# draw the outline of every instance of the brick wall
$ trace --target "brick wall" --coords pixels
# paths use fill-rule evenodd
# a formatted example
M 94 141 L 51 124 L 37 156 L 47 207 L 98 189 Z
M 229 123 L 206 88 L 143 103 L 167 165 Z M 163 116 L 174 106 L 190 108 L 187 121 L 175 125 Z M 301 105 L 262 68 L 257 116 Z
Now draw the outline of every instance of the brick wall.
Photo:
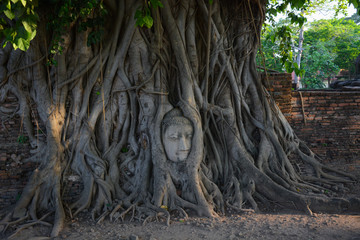
M 21 194 L 33 171 L 39 164 L 24 161 L 31 155 L 30 153 L 31 147 L 27 138 L 25 130 L 22 126 L 22 122 L 21 117 L 10 115 L 7 117 L 3 116 L 0 120 L 0 210 L 15 203 L 20 198 Z M 83 186 L 78 176 L 68 173 L 66 179 L 66 185 L 64 191 L 64 199 L 69 201 L 77 197 Z M 1 103 L 1 107 L 13 110 L 17 110 L 17 99 L 13 96 L 9 96 L 4 103 Z M 44 138 L 44 127 L 40 126 L 42 130 L 40 131 L 36 131 L 36 122 L 33 122 L 34 128 L 36 132 L 36 136 L 40 139 Z M 36 109 L 32 109 L 32 114 L 36 115 Z
M 12 117 L 10 113 L 9 117 L 2 116 L 0 121 L 0 209 L 5 206 L 12 204 L 20 197 L 22 191 L 32 172 L 37 165 L 33 163 L 24 163 L 23 160 L 29 156 L 30 146 L 29 142 L 26 139 L 26 134 L 22 126 L 22 122 L 20 117 Z M 16 110 L 17 106 L 15 97 L 11 96 L 7 98 L 6 102 L 1 104 L 2 107 L 6 107 L 7 109 Z
M 292 114 L 289 122 L 300 139 L 304 140 L 312 149 L 316 153 L 323 157 L 325 161 L 331 161 L 335 159 L 343 159 L 347 162 L 356 165 L 360 168 L 360 91 L 349 92 L 345 91 L 298 91 L 292 93 Z
M 292 97 L 291 93 L 292 83 L 292 79 L 291 74 L 285 73 L 266 73 L 268 74 L 263 74 L 261 75 L 262 79 L 262 81 L 265 85 L 274 99 L 285 116 L 288 119 L 291 115 L 291 106 L 292 108 L 291 101 Z

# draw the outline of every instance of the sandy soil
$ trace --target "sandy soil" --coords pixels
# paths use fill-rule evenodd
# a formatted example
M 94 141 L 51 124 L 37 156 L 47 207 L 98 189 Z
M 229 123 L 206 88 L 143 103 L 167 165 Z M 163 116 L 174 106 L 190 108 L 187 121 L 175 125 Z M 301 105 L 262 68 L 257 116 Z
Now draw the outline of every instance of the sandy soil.
M 83 239 L 132 240 L 137 240 L 188 239 L 227 239 L 231 240 L 240 239 L 287 239 L 324 240 L 339 239 L 360 240 L 360 215 L 318 214 L 310 216 L 294 212 L 287 212 L 272 214 L 263 214 L 249 212 L 240 215 L 236 214 L 225 217 L 221 217 L 213 219 L 203 218 L 191 217 L 186 220 L 182 219 L 173 219 L 169 227 L 163 222 L 150 222 L 143 226 L 139 223 L 133 222 L 110 222 L 108 218 L 98 225 L 91 219 L 87 213 L 83 213 L 74 219 L 68 219 L 65 228 L 56 240 L 64 239 L 75 240 Z M 30 239 L 36 240 L 45 239 L 40 236 L 48 236 L 51 228 L 38 225 L 22 231 L 13 238 L 21 240 Z M 0 235 L 0 239 L 9 237 L 10 232 L 5 234 Z

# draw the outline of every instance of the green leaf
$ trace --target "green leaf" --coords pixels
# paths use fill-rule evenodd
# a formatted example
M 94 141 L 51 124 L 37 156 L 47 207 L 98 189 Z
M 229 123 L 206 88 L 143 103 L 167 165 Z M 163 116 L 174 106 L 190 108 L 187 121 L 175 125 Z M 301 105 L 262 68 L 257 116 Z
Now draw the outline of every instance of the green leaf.
M 292 0 L 291 3 L 291 7 L 294 8 L 299 9 L 303 7 L 306 2 L 306 0 Z
M 295 70 L 298 69 L 299 69 L 298 63 L 297 62 L 293 62 L 293 63 Z
M 160 0 L 150 0 L 150 3 L 153 8 L 161 7 L 162 9 L 164 7 Z
M 294 69 L 292 66 L 292 63 L 288 61 L 286 61 L 285 64 L 285 68 L 288 73 L 290 73 L 295 70 Z
M 15 18 L 15 14 L 10 10 L 5 10 L 4 13 L 10 20 L 13 20 Z
M 22 144 L 27 142 L 28 141 L 28 137 L 23 135 L 19 135 L 17 139 L 17 142 Z
M 349 3 L 352 4 L 353 4 L 354 8 L 358 8 L 359 4 L 358 0 L 349 0 Z
M 153 24 L 153 18 L 149 15 L 147 15 L 143 17 L 144 24 L 145 24 L 147 28 L 151 28 Z
M 27 21 L 22 21 L 22 23 L 26 31 L 30 33 L 34 30 L 32 28 Z
M 15 5 L 19 0 L 11 0 L 11 3 L 12 1 Z
M 130 150 L 126 147 L 123 147 L 121 150 L 122 153 L 125 153 L 129 151 Z
M 272 43 L 275 43 L 276 37 L 275 35 L 272 35 L 270 36 Z
M 13 44 L 14 49 L 16 50 L 18 48 L 23 51 L 25 51 L 29 48 L 30 44 L 30 41 L 26 39 L 20 38 L 16 38 Z
M 22 5 L 25 7 L 26 7 L 26 2 L 27 4 L 26 0 L 21 0 Z
M 136 19 L 136 26 L 138 26 L 143 27 L 144 23 L 143 18 L 143 12 L 140 8 L 136 10 L 134 18 Z
M 15 30 L 13 36 L 13 41 L 11 41 L 13 45 L 14 49 L 20 48 L 22 51 L 26 51 L 30 47 L 30 43 L 32 39 L 36 36 L 36 30 L 34 30 L 30 32 L 26 31 L 26 29 L 22 26 L 18 28 L 16 32 Z
M 6 6 L 7 8 L 7 9 L 11 10 L 11 2 L 9 0 Z
M 288 59 L 291 61 L 293 57 L 293 52 L 288 52 Z

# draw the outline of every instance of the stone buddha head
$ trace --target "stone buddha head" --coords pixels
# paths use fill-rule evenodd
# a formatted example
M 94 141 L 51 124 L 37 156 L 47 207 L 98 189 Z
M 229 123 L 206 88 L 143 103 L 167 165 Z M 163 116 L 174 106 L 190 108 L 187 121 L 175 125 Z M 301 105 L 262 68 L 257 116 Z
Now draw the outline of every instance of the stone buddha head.
M 191 144 L 193 132 L 193 127 L 191 122 L 186 118 L 182 114 L 180 109 L 175 108 L 165 114 L 164 118 L 162 122 L 162 139 L 166 154 L 169 160 L 175 162 L 180 162 L 186 160 L 191 150 Z

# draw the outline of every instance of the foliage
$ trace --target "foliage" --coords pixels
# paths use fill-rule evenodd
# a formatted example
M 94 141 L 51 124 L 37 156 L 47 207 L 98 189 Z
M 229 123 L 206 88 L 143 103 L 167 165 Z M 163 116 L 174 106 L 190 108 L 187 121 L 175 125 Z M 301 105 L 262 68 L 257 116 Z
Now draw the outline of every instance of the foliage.
M 359 31 L 360 27 L 352 19 L 356 20 L 358 15 L 351 16 L 351 20 L 321 20 L 306 25 L 304 37 L 304 46 L 301 50 L 305 49 L 302 55 L 302 62 L 306 64 L 312 64 L 309 66 L 303 65 L 301 70 L 297 69 L 297 65 L 295 62 L 296 53 L 298 48 L 296 48 L 299 28 L 303 22 L 296 21 L 296 17 L 291 17 L 287 20 L 282 20 L 275 22 L 270 16 L 271 25 L 266 25 L 261 38 L 262 44 L 262 58 L 266 58 L 261 63 L 261 59 L 258 55 L 257 64 L 278 71 L 282 71 L 293 72 L 295 69 L 296 74 L 304 77 L 305 85 L 310 88 L 315 88 L 324 87 L 322 81 L 326 78 L 335 74 L 336 69 L 348 69 L 354 73 L 354 60 L 360 52 Z M 317 0 L 310 3 L 305 3 L 304 8 L 301 9 L 303 16 L 314 13 L 319 9 L 324 9 L 333 10 L 328 0 Z M 346 1 L 340 0 L 335 10 L 335 15 L 346 10 Z M 294 16 L 293 9 L 289 10 L 281 4 L 277 3 L 277 7 L 285 14 Z M 271 14 L 276 17 L 275 10 L 270 8 Z M 311 75 L 314 79 L 310 80 Z M 307 72 L 304 76 L 305 70 Z
M 53 36 L 51 46 L 51 54 L 55 54 L 63 52 L 61 46 L 63 41 L 62 36 L 66 34 L 71 24 L 76 21 L 79 21 L 80 23 L 78 31 L 86 31 L 91 28 L 87 41 L 87 45 L 89 46 L 94 43 L 99 42 L 104 32 L 105 15 L 107 15 L 107 11 L 103 5 L 102 1 L 96 0 L 82 1 L 84 0 L 52 0 L 54 7 L 53 14 L 52 14 L 47 27 L 49 30 L 53 31 Z
M 279 72 L 283 71 L 283 66 L 280 61 L 279 49 L 279 45 L 275 42 L 271 40 L 271 30 L 270 26 L 265 26 L 262 32 L 261 39 L 261 49 L 259 50 L 259 54 L 257 54 L 257 65 L 260 66 L 264 67 L 268 69 L 274 70 Z
M 157 9 L 155 8 L 159 7 L 163 8 L 163 5 L 160 0 L 152 0 L 148 1 L 145 1 L 145 5 L 142 7 L 138 8 L 135 14 L 136 24 L 138 26 L 143 27 L 144 25 L 148 28 L 151 28 L 153 24 L 153 19 L 151 15 L 151 8 Z
M 356 14 L 351 15 L 353 16 L 347 17 L 343 20 L 353 20 L 358 26 L 360 23 L 360 15 L 359 15 L 355 13 Z
M 47 25 L 48 30 L 53 32 L 53 36 L 51 44 L 51 54 L 61 53 L 62 49 L 61 45 L 63 41 L 62 36 L 68 31 L 70 24 L 78 20 L 81 23 L 78 31 L 86 31 L 87 29 L 91 29 L 88 38 L 87 44 L 90 45 L 100 41 L 103 34 L 104 18 L 107 12 L 103 5 L 102 1 L 96 0 L 82 1 L 84 0 L 52 0 L 45 2 L 48 6 L 49 11 L 51 11 L 49 21 Z M 0 14 L 4 16 L 0 21 L 1 38 L 5 37 L 5 44 L 10 42 L 16 50 L 18 48 L 25 51 L 29 48 L 30 42 L 36 35 L 37 22 L 39 21 L 39 17 L 37 13 L 38 1 L 34 0 L 25 1 L 25 0 L 8 0 L 0 4 Z
M 356 25 L 352 20 L 347 20 L 341 19 L 339 20 L 321 20 L 311 23 L 304 33 L 305 37 L 302 58 L 302 71 L 304 71 L 303 77 L 303 84 L 308 88 L 320 88 L 324 87 L 323 80 L 336 74 L 341 69 L 348 69 L 354 73 L 354 60 L 360 53 L 359 45 L 360 47 L 360 26 Z M 266 60 L 265 64 L 266 68 L 272 69 L 278 71 L 288 70 L 286 64 L 290 65 L 290 59 L 284 59 L 289 63 L 282 64 L 284 56 L 281 51 L 282 39 L 274 39 L 274 29 L 284 28 L 289 22 L 281 21 L 274 26 L 266 26 L 263 31 L 262 40 L 262 52 Z M 292 41 L 286 45 L 289 52 L 288 56 L 295 56 L 295 51 L 294 47 L 297 39 L 298 28 L 292 26 L 287 30 L 288 34 L 288 41 Z
M 301 29 L 295 24 L 291 24 L 291 22 L 286 20 L 281 20 L 277 23 L 274 23 L 272 26 L 270 25 L 265 26 L 262 32 L 261 41 L 261 55 L 257 59 L 259 65 L 261 61 L 260 59 L 265 58 L 265 62 L 260 65 L 264 66 L 269 69 L 282 72 L 281 71 L 294 72 L 298 75 L 302 76 L 304 74 L 304 70 L 299 67 L 295 60 L 296 56 L 296 50 L 295 46 L 298 39 L 298 33 Z
M 347 4 L 352 4 L 354 7 L 359 9 L 360 5 L 359 0 L 338 0 L 336 4 L 329 4 L 332 2 L 328 0 L 322 0 L 310 1 L 304 0 L 286 1 L 270 0 L 267 9 L 267 18 L 268 22 L 271 26 L 271 31 L 265 30 L 262 40 L 262 46 L 265 53 L 263 54 L 266 58 L 266 66 L 275 70 L 279 69 L 279 62 L 282 67 L 280 67 L 288 72 L 294 72 L 298 75 L 303 75 L 304 71 L 300 69 L 295 60 L 296 50 L 294 47 L 298 29 L 302 27 L 306 22 L 306 16 L 312 13 L 315 13 L 321 9 L 335 10 L 335 16 L 337 16 L 341 11 L 343 14 L 347 7 Z M 339 49 L 338 56 L 335 60 L 336 64 L 342 68 L 348 69 L 352 65 L 353 58 L 357 56 L 356 46 L 359 46 L 358 40 L 354 39 L 350 36 L 347 37 L 343 36 L 343 43 L 350 41 L 351 45 L 345 44 L 338 44 L 337 47 Z M 275 17 L 280 13 L 284 14 L 289 21 L 282 21 L 280 24 L 276 22 Z M 279 54 L 273 53 L 272 50 L 277 50 Z M 317 33 L 315 30 L 314 37 L 316 38 Z M 308 38 L 305 35 L 305 40 Z
M 304 0 L 288 1 L 281 1 L 273 0 L 269 1 L 267 15 L 267 19 L 274 28 L 268 32 L 268 37 L 265 37 L 266 41 L 271 40 L 274 45 L 275 42 L 278 47 L 280 57 L 278 59 L 283 67 L 287 72 L 294 72 L 298 75 L 302 75 L 303 71 L 299 68 L 298 64 L 294 60 L 294 51 L 292 47 L 293 43 L 293 28 L 301 28 L 307 21 L 304 15 L 304 11 L 310 6 L 310 1 Z M 276 24 L 275 18 L 279 13 L 286 14 L 288 21 L 283 23 L 279 25 Z
M 288 68 L 289 72 L 292 72 L 291 66 L 293 54 L 292 44 L 293 45 L 295 29 L 288 26 L 286 22 L 282 21 L 272 26 L 267 24 L 263 29 L 261 37 L 261 48 L 260 53 L 257 57 L 257 64 L 265 67 L 269 69 L 281 72 L 285 70 L 285 66 L 289 67 Z
M 37 0 L 31 0 L 27 1 L 23 0 L 4 0 L 0 5 L 0 39 L 5 38 L 5 41 L 2 47 L 5 47 L 7 43 L 12 44 L 14 49 L 18 48 L 25 51 L 29 48 L 30 42 L 36 35 L 37 22 L 39 18 L 35 10 L 38 5 Z
M 340 70 L 338 66 L 334 63 L 334 59 L 336 58 L 336 54 L 329 51 L 334 46 L 331 46 L 331 42 L 318 42 L 313 45 L 308 45 L 304 47 L 304 52 L 303 57 L 304 55 L 303 65 L 305 73 L 302 79 L 301 78 L 302 83 L 305 88 L 313 89 L 320 88 L 324 88 L 325 86 L 323 82 L 324 79 L 333 77 Z
M 333 54 L 335 54 L 334 63 L 342 69 L 346 69 L 353 73 L 355 71 L 354 62 L 356 58 L 360 53 L 360 26 L 353 21 L 349 20 L 339 19 L 341 20 L 320 20 L 312 23 L 309 28 L 305 33 L 305 37 L 304 44 L 313 45 L 317 44 L 317 42 L 323 42 L 329 47 L 329 51 Z M 334 44 L 330 44 L 331 41 Z
M 29 141 L 27 140 L 29 140 L 27 136 L 21 135 L 19 135 L 17 139 L 17 142 L 21 144 L 23 144 L 27 142 Z

